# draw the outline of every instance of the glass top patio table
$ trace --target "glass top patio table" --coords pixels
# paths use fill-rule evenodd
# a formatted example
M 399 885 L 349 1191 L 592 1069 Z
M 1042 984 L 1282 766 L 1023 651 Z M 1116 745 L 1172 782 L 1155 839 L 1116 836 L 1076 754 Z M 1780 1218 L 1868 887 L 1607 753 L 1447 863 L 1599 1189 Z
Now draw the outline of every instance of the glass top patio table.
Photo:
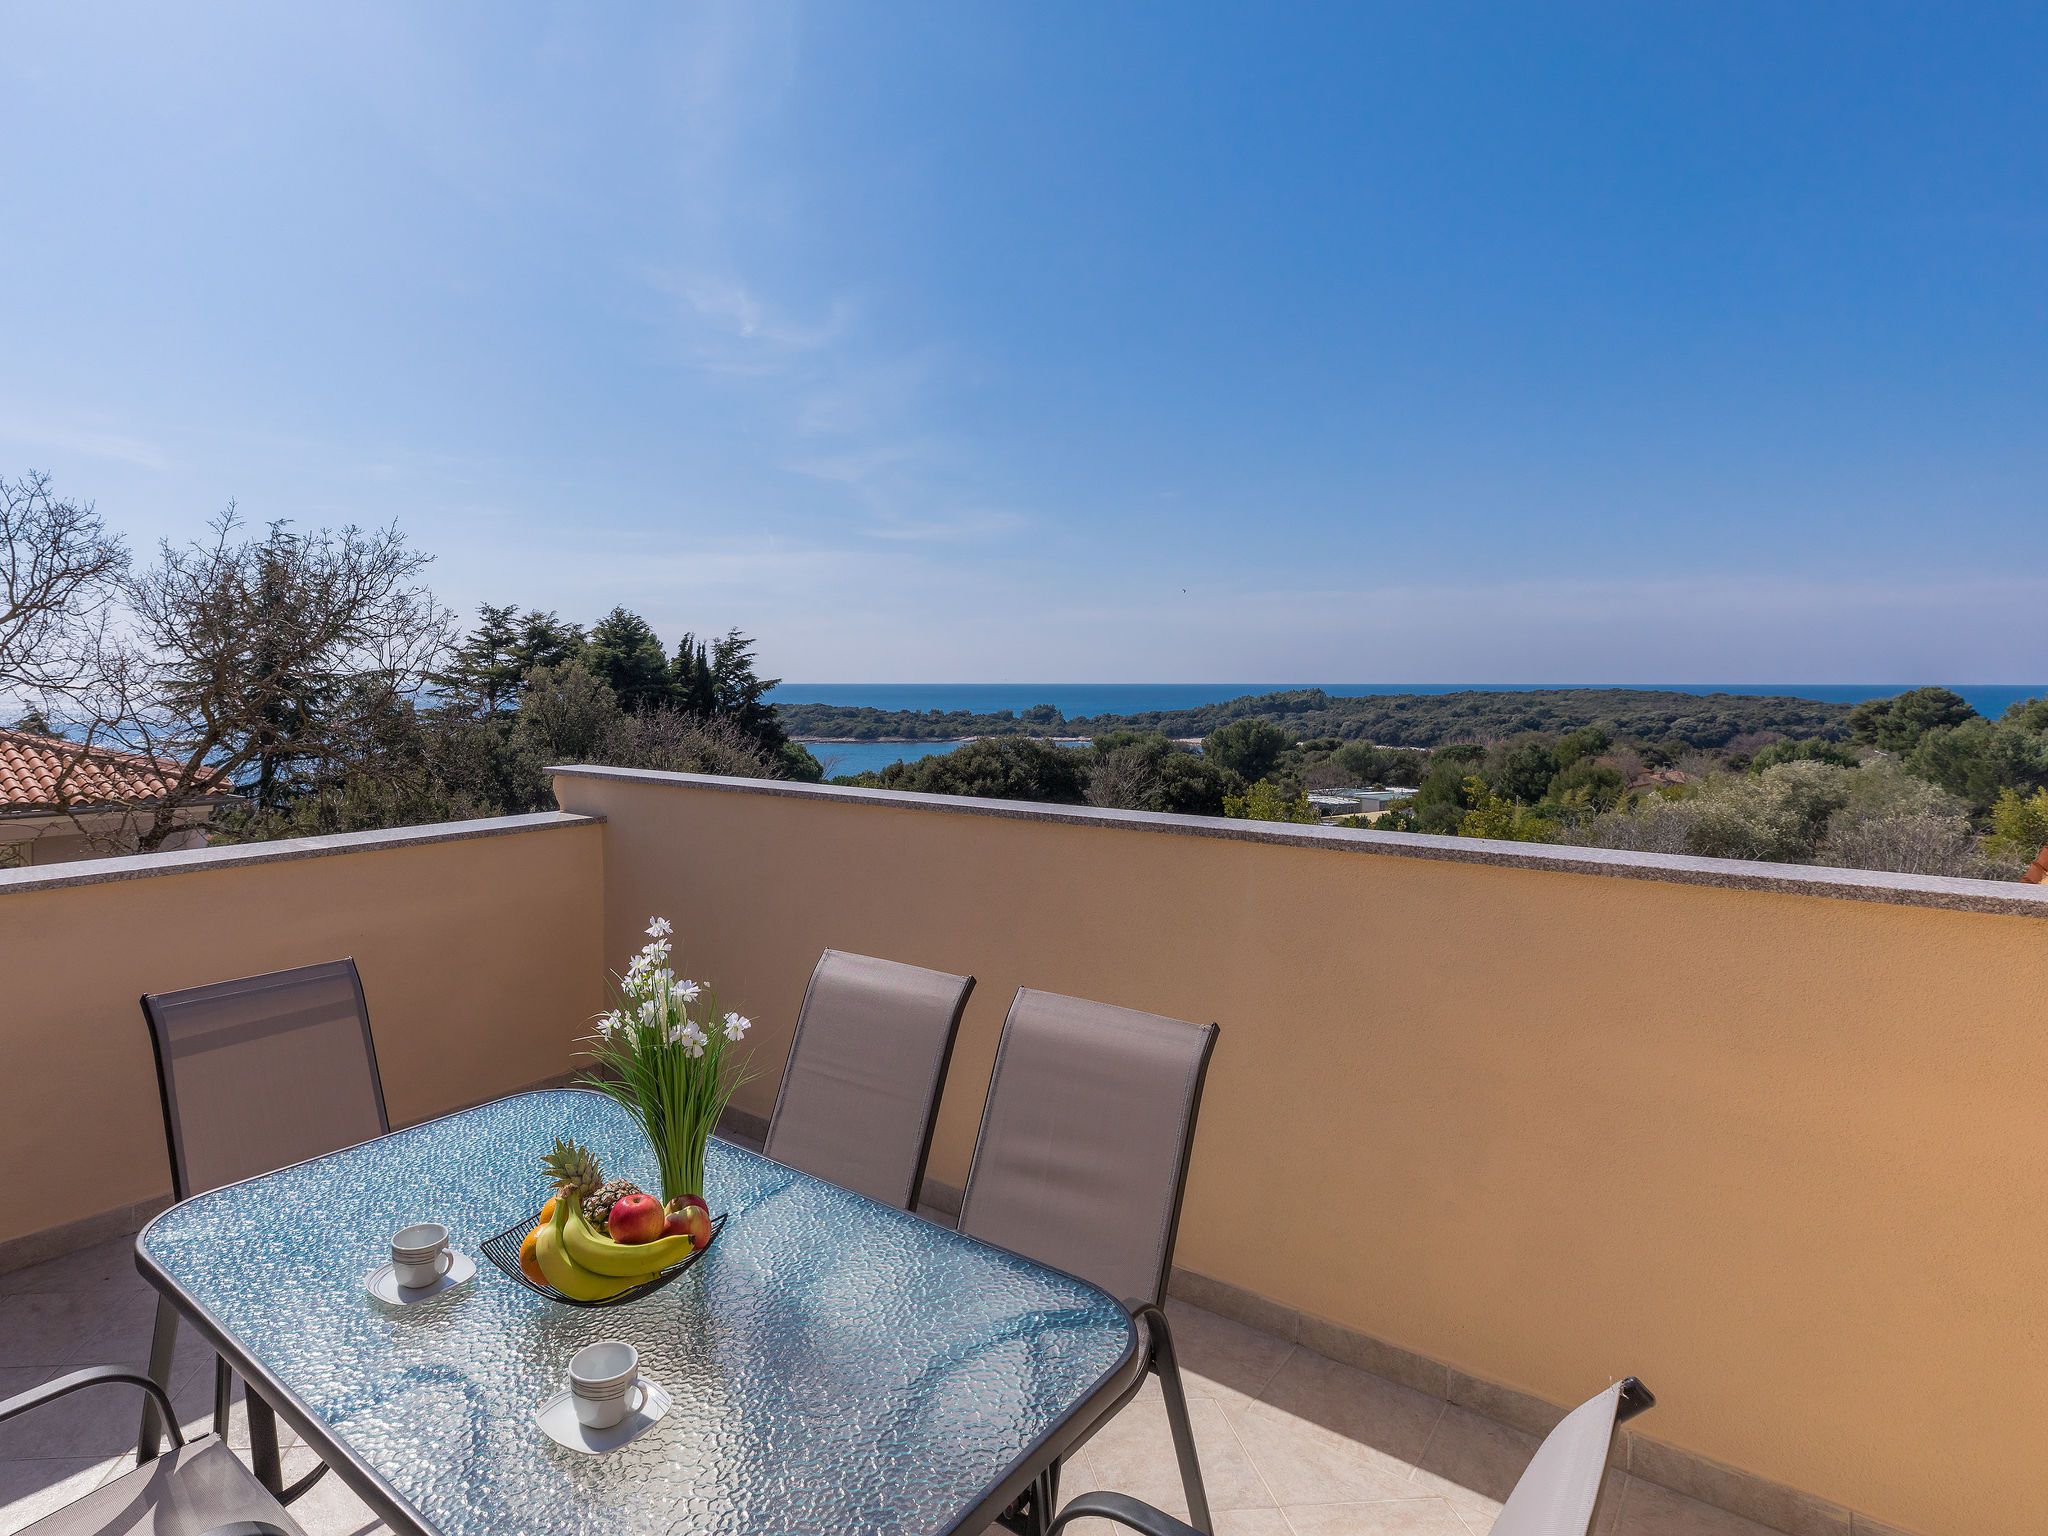
M 559 1090 L 518 1095 L 185 1201 L 153 1220 L 137 1240 L 137 1265 L 395 1530 L 456 1536 L 613 1531 L 699 1533 L 947 1532 L 991 1518 L 990 1498 L 1029 1480 L 1121 1398 L 1143 1370 L 1135 1330 L 1122 1305 L 1094 1286 L 715 1140 L 707 1151 L 707 1203 L 731 1218 L 706 1257 L 668 1287 L 620 1308 L 572 1309 L 520 1287 L 480 1256 L 481 1243 L 535 1211 L 548 1190 L 538 1162 L 558 1134 L 592 1147 L 607 1174 L 658 1189 L 653 1151 L 623 1109 L 593 1091 Z M 536 1406 L 562 1388 L 569 1356 L 598 1338 L 626 1338 L 675 1406 L 627 1446 L 597 1457 L 560 1448 L 532 1422 Z M 372 1300 L 364 1286 L 398 1227 L 428 1218 L 448 1225 L 456 1248 L 478 1260 L 474 1280 L 403 1309 Z

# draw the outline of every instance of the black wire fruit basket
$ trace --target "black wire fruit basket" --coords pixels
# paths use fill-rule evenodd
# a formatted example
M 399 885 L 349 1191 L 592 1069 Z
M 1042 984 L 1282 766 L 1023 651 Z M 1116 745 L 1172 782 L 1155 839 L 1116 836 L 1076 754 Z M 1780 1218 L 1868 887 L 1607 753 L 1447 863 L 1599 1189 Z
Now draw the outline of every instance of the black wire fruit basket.
M 519 1263 L 521 1245 L 540 1219 L 537 1213 L 481 1244 L 483 1254 L 501 1271 L 517 1284 L 552 1301 L 573 1307 L 600 1308 L 625 1305 L 651 1295 L 684 1274 L 714 1246 L 728 1219 L 727 1212 L 711 1217 L 711 1237 L 679 1262 L 662 1271 L 651 1280 L 600 1300 L 581 1300 L 569 1297 L 549 1286 L 536 1284 L 525 1274 Z

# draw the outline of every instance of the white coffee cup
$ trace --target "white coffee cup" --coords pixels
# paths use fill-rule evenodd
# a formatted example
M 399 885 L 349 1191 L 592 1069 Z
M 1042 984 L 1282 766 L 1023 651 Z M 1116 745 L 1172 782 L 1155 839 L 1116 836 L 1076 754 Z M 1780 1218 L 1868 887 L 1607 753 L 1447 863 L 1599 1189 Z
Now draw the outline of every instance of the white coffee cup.
M 646 1401 L 645 1385 L 639 1381 L 637 1348 L 623 1341 L 601 1341 L 578 1352 L 569 1363 L 568 1380 L 574 1411 L 579 1422 L 590 1429 L 608 1429 L 617 1426 L 629 1412 L 639 1412 Z
M 425 1289 L 435 1284 L 452 1266 L 453 1254 L 449 1246 L 449 1230 L 439 1223 L 426 1222 L 409 1226 L 395 1233 L 391 1240 L 391 1261 L 397 1283 L 405 1289 Z

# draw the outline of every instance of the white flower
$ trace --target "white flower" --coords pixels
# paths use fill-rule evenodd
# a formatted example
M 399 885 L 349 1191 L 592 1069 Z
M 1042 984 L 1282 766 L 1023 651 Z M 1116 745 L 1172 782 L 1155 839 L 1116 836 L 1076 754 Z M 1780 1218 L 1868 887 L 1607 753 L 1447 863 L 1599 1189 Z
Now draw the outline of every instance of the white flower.
M 652 919 L 648 927 L 645 931 L 651 938 L 660 939 L 669 935 L 672 931 L 669 921 L 664 918 L 657 917 Z
M 728 1040 L 738 1041 L 752 1025 L 750 1020 L 734 1012 L 724 1014 L 723 1023 L 724 1034 Z
M 700 994 L 701 986 L 697 981 L 685 979 L 671 982 L 671 988 L 676 997 L 685 1003 L 694 1002 Z
M 707 1037 L 702 1029 L 693 1022 L 686 1019 L 679 1024 L 670 1026 L 666 1036 L 671 1045 L 680 1044 L 688 1056 L 702 1057 Z
M 657 999 L 650 997 L 643 1000 L 640 1004 L 638 1012 L 641 1020 L 652 1023 L 658 1019 L 661 1009 Z

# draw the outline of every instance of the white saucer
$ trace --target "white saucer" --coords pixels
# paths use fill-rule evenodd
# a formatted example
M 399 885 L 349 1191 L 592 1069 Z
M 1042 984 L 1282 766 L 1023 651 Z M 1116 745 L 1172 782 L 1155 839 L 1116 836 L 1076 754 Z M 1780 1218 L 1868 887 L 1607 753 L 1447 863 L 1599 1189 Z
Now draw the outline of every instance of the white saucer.
M 569 1393 L 566 1389 L 545 1400 L 534 1413 L 535 1423 L 552 1439 L 567 1449 L 588 1454 L 602 1454 L 627 1444 L 663 1417 L 672 1405 L 672 1400 L 658 1382 L 643 1374 L 639 1380 L 646 1390 L 642 1408 L 625 1416 L 618 1425 L 608 1429 L 592 1429 L 582 1424 L 576 1417 Z
M 433 1298 L 471 1279 L 476 1273 L 476 1263 L 465 1254 L 451 1249 L 451 1264 L 448 1271 L 428 1287 L 417 1289 L 402 1287 L 397 1283 L 393 1265 L 387 1262 L 368 1274 L 364 1282 L 366 1289 L 379 1301 L 394 1305 L 409 1305 Z

